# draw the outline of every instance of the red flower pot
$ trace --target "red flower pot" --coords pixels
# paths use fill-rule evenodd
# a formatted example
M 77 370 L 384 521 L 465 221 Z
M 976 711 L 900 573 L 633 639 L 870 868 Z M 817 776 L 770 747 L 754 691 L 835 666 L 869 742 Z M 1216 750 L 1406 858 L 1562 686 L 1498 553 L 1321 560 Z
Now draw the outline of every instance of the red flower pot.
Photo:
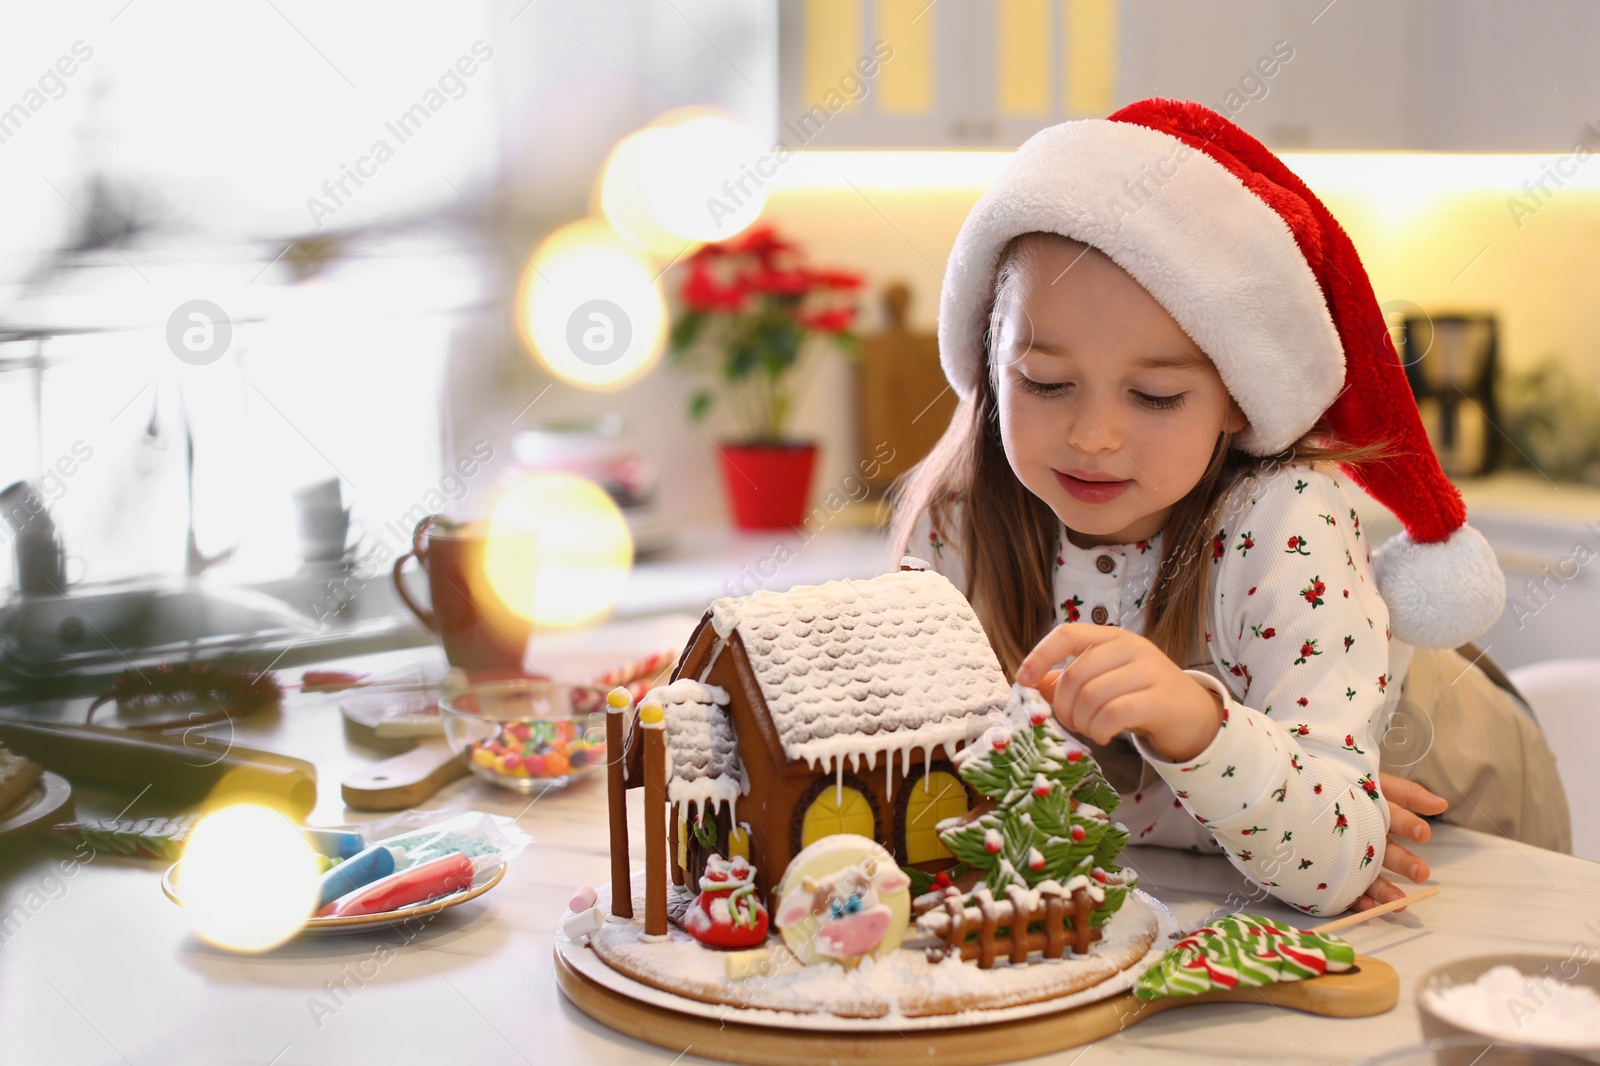
M 790 529 L 799 527 L 804 520 L 817 453 L 817 445 L 809 443 L 726 444 L 720 450 L 724 475 L 736 527 L 747 530 Z

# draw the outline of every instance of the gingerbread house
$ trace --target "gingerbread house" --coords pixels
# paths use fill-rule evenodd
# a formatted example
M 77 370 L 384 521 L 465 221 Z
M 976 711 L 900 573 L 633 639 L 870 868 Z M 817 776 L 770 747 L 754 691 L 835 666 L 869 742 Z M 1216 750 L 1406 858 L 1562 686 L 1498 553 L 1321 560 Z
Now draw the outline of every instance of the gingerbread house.
M 950 581 L 909 558 L 900 571 L 868 580 L 840 581 L 714 601 L 691 637 L 668 685 L 650 691 L 641 702 L 660 722 L 665 752 L 665 799 L 671 807 L 669 857 L 673 882 L 696 884 L 709 854 L 744 855 L 757 868 L 757 888 L 767 897 L 794 855 L 816 839 L 848 831 L 878 840 L 903 865 L 933 871 L 954 861 L 935 832 L 939 822 L 965 814 L 979 801 L 951 767 L 950 754 L 983 733 L 1006 705 L 1011 690 L 972 607 Z M 643 730 L 636 719 L 614 776 L 613 804 L 623 789 L 645 785 Z M 614 829 L 613 854 L 627 854 Z

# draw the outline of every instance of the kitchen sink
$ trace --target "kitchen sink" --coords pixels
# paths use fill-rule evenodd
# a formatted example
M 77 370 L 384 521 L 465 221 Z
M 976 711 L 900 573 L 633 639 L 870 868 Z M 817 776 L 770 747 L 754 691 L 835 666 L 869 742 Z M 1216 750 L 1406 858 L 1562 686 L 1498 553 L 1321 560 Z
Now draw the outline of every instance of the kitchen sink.
M 320 617 L 289 604 L 311 600 L 295 593 L 316 583 L 309 575 L 297 582 L 279 582 L 272 592 L 197 581 L 98 587 L 57 596 L 19 596 L 0 608 L 0 673 L 17 682 L 102 676 L 172 661 L 221 660 L 262 669 L 427 643 L 431 636 L 410 615 L 397 612 L 379 584 L 373 583 L 371 602 Z

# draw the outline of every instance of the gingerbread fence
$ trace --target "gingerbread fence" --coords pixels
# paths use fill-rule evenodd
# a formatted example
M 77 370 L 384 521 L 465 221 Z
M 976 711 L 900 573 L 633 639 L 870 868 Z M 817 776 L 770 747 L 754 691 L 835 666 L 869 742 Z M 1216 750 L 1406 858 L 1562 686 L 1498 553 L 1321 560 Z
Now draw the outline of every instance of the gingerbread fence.
M 1030 893 L 1015 885 L 1007 887 L 1005 900 L 996 900 L 984 885 L 973 894 L 974 903 L 963 905 L 963 893 L 954 887 L 918 897 L 914 902 L 918 930 L 944 942 L 927 950 L 929 961 L 938 961 L 958 952 L 962 961 L 976 959 L 980 969 L 993 968 L 997 956 L 1005 955 L 1013 965 L 1028 963 L 1030 954 L 1042 950 L 1044 959 L 1062 959 L 1068 946 L 1079 955 L 1087 953 L 1091 943 L 1101 937 L 1101 930 L 1091 927 L 1090 918 L 1095 906 L 1087 889 L 1079 885 L 1069 894 L 1057 885 L 1045 885 Z M 1042 928 L 1030 931 L 1029 927 L 1037 922 Z

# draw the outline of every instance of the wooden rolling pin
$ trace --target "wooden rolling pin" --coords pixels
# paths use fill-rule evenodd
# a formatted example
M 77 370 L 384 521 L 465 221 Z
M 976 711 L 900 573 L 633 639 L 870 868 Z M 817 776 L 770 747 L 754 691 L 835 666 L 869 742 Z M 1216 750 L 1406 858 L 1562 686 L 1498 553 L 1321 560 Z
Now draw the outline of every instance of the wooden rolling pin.
M 187 805 L 205 802 L 229 801 L 266 803 L 296 821 L 302 820 L 316 807 L 316 767 L 303 760 L 231 744 L 228 739 L 194 734 L 172 736 L 92 726 L 60 725 L 0 718 L 0 738 L 9 748 L 74 781 L 84 781 L 150 792 Z

